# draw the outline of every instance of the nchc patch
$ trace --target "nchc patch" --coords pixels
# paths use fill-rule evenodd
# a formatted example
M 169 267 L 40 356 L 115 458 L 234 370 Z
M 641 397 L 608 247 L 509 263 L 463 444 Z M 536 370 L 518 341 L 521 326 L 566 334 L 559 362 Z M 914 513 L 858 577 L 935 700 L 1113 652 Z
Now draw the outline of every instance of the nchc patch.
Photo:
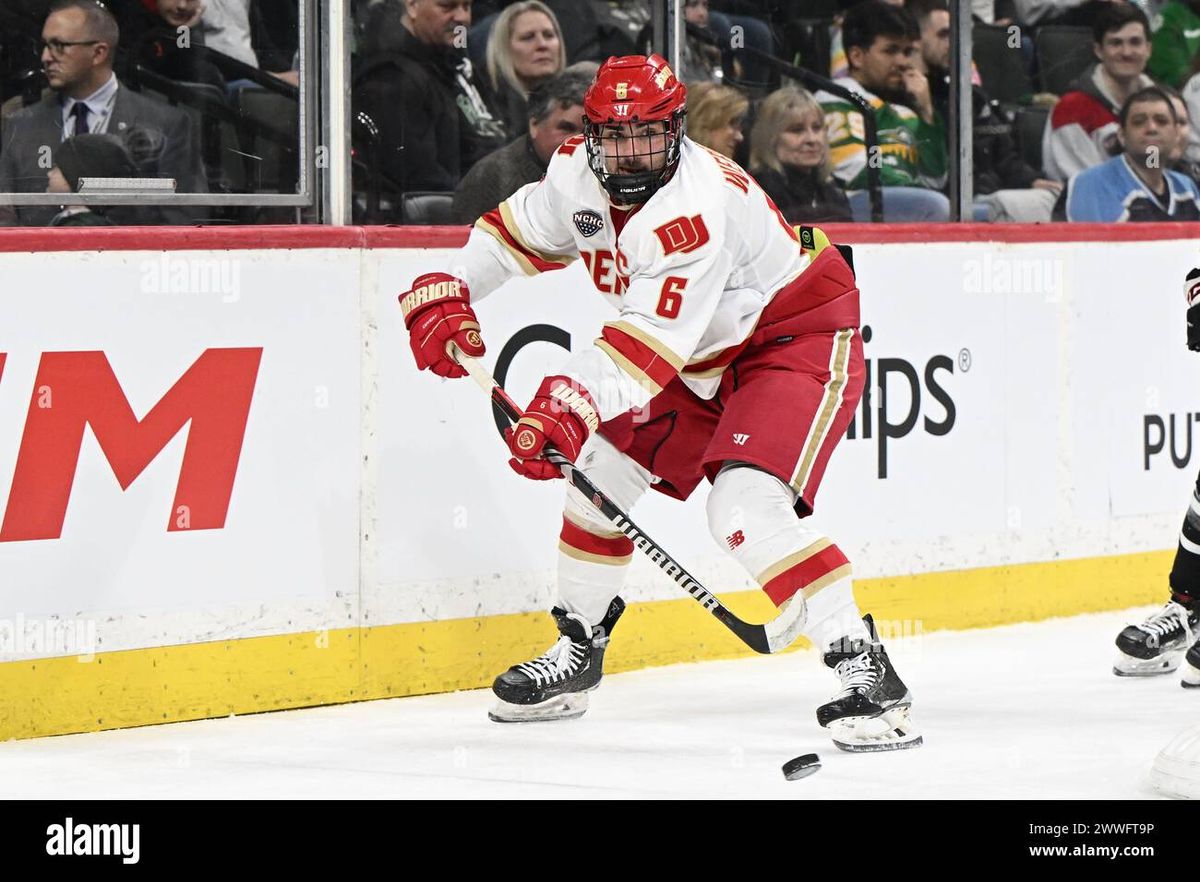
M 595 211 L 588 209 L 583 209 L 574 213 L 573 220 L 580 233 L 585 237 L 591 237 L 603 227 L 604 222 L 602 216 Z

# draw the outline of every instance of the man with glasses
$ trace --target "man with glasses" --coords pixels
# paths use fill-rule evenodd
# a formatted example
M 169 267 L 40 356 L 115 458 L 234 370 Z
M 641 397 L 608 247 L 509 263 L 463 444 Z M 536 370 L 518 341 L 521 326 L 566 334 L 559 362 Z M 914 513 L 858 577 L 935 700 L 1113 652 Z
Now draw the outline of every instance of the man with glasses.
M 0 141 L 0 192 L 17 193 L 45 192 L 56 149 L 68 138 L 85 133 L 101 133 L 124 137 L 137 131 L 142 148 L 135 157 L 144 176 L 175 177 L 178 192 L 207 192 L 207 187 L 191 122 L 183 113 L 124 88 L 112 70 L 119 37 L 118 23 L 106 7 L 95 0 L 54 0 L 42 31 L 41 63 L 52 93 L 5 121 Z M 53 207 L 0 207 L 0 224 L 46 225 L 56 212 Z M 194 223 L 195 211 L 183 208 L 164 208 L 161 213 L 165 223 Z

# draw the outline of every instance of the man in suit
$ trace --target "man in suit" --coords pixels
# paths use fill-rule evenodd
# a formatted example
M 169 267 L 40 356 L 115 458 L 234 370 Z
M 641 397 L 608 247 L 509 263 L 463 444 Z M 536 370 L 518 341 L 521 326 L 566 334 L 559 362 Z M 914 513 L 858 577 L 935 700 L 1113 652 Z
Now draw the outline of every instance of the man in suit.
M 83 133 L 105 133 L 127 138 L 143 175 L 176 178 L 178 192 L 208 192 L 196 136 L 189 118 L 177 110 L 124 88 L 112 70 L 119 34 L 118 24 L 110 12 L 95 0 L 54 0 L 43 28 L 41 61 L 52 92 L 40 102 L 6 119 L 0 138 L 0 192 L 17 193 L 46 192 L 48 171 L 54 166 L 54 152 L 65 139 Z M 44 225 L 55 215 L 55 208 L 0 206 L 0 224 Z M 197 212 L 184 206 L 161 209 L 164 223 L 194 223 Z

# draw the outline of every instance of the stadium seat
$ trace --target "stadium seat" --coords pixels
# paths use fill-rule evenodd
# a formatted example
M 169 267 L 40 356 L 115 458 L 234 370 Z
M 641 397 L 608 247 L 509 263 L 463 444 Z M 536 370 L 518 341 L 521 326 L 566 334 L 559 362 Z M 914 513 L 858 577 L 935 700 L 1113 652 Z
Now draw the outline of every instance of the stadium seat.
M 243 128 L 242 148 L 247 155 L 250 191 L 255 192 L 296 193 L 298 177 L 299 118 L 297 101 L 275 93 L 260 89 L 243 89 L 237 93 L 237 110 L 243 122 L 250 124 Z
M 1035 44 L 1039 70 L 1040 91 L 1063 95 L 1079 75 L 1096 61 L 1093 49 L 1093 38 L 1090 29 L 1085 27 L 1049 26 L 1038 28 L 1035 39 Z
M 1023 159 L 1041 174 L 1043 174 L 1042 157 L 1042 140 L 1050 109 L 1043 107 L 1025 107 L 1017 110 L 1014 121 L 1014 134 Z
M 1014 49 L 1010 44 L 1010 33 L 1007 27 L 976 24 L 973 29 L 973 57 L 982 81 L 982 87 L 989 97 L 1007 105 L 1015 104 L 1033 93 L 1032 78 L 1027 67 L 1025 57 L 1019 44 Z
M 454 194 L 449 192 L 421 191 L 411 191 L 403 194 L 401 208 L 401 223 L 419 225 L 449 225 L 454 223 L 451 217 L 451 210 Z

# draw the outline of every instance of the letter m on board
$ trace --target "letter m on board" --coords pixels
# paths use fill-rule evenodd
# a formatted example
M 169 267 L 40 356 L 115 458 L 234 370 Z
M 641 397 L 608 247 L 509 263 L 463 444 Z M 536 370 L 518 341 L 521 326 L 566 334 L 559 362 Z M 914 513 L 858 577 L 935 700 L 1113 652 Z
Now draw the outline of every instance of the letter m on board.
M 103 351 L 43 352 L 23 433 L 9 499 L 0 530 L 0 542 L 59 538 L 77 467 L 85 426 L 89 426 L 122 489 L 127 489 L 190 420 L 182 464 L 167 530 L 224 528 L 262 353 L 262 348 L 206 349 L 141 420 L 136 417 Z M 187 527 L 179 527 L 175 515 L 183 505 L 188 509 Z M 48 389 L 49 403 L 41 394 Z
M 653 230 L 664 250 L 664 255 L 669 255 L 675 252 L 689 253 L 703 246 L 709 241 L 710 237 L 701 215 L 690 217 L 679 217 Z

